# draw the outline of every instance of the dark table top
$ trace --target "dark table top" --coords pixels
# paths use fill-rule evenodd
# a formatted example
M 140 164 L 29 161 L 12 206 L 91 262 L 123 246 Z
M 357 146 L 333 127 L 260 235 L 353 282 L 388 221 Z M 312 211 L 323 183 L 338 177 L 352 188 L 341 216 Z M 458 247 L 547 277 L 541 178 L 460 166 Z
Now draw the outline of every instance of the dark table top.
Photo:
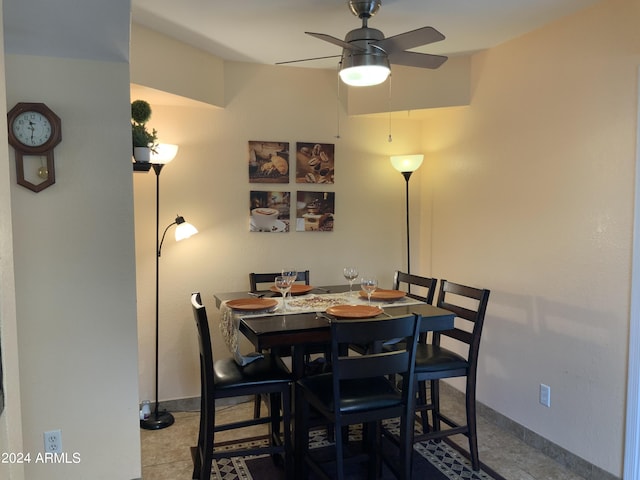
M 239 327 L 240 332 L 249 339 L 258 350 L 270 349 L 276 347 L 327 343 L 330 339 L 329 319 L 330 315 L 310 312 L 274 315 L 270 314 L 265 316 L 242 318 Z M 452 312 L 427 304 L 399 305 L 388 304 L 383 306 L 386 314 L 394 316 L 405 315 L 416 313 L 422 315 L 421 331 L 428 331 L 445 330 L 453 328 L 454 316 Z M 220 306 L 222 302 L 229 300 L 248 297 L 248 292 L 231 292 L 215 294 L 216 306 Z M 311 292 L 316 294 L 345 292 L 349 290 L 348 285 L 337 285 L 317 287 Z M 266 290 L 266 296 L 279 296 L 279 294 Z

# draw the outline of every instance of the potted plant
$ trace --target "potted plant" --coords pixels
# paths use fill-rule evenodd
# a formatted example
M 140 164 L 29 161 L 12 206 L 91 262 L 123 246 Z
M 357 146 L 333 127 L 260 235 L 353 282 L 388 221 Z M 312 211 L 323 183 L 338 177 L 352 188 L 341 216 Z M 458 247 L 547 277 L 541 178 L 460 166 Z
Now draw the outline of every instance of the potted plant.
M 152 113 L 151 108 L 149 103 L 143 100 L 135 100 L 131 105 L 132 140 L 134 157 L 137 162 L 149 162 L 151 152 L 156 153 L 157 141 L 157 132 L 154 128 L 149 132 L 146 125 Z

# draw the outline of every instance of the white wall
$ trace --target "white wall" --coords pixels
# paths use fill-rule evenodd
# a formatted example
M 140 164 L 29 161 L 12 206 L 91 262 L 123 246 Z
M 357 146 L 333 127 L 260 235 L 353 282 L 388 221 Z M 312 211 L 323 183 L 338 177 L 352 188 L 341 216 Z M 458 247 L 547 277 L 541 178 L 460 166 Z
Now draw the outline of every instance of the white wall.
M 185 45 L 157 32 L 148 29 L 134 23 L 131 28 L 130 63 L 130 74 L 134 82 L 157 90 L 183 96 L 213 105 L 224 106 L 224 61 L 197 48 L 185 48 Z
M 158 130 L 161 142 L 180 144 L 179 154 L 161 173 L 161 223 L 168 226 L 178 212 L 199 228 L 199 235 L 177 244 L 170 236 L 163 246 L 160 268 L 161 275 L 160 320 L 160 398 L 166 400 L 200 395 L 197 347 L 189 295 L 194 290 L 201 291 L 212 317 L 216 318 L 213 293 L 249 289 L 248 274 L 252 271 L 277 271 L 287 265 L 311 269 L 311 282 L 316 285 L 343 283 L 342 268 L 349 263 L 376 274 L 388 289 L 391 285 L 394 270 L 404 266 L 404 178 L 389 164 L 389 154 L 417 151 L 420 140 L 420 123 L 407 121 L 394 122 L 394 142 L 387 143 L 388 119 L 348 118 L 341 112 L 341 139 L 335 139 L 337 107 L 334 72 L 227 62 L 225 66 L 226 107 L 152 105 L 153 111 L 150 124 Z M 315 187 L 301 184 L 250 184 L 248 180 L 248 140 L 289 141 L 293 150 L 296 141 L 336 143 L 336 184 Z M 140 348 L 140 399 L 153 398 L 155 242 L 155 174 L 134 174 Z M 311 190 L 336 192 L 335 228 L 333 232 L 295 232 L 272 234 L 249 232 L 249 191 L 272 189 L 286 191 Z M 227 354 L 217 338 L 218 355 Z
M 411 178 L 413 222 L 420 221 L 412 252 L 419 273 L 492 289 L 481 357 L 478 400 L 613 475 L 622 475 L 632 222 L 636 104 L 636 71 L 640 52 L 638 0 L 611 0 L 472 58 L 470 106 L 436 109 L 416 115 L 392 116 L 393 144 L 387 143 L 388 117 L 347 117 L 341 108 L 341 140 L 335 140 L 338 161 L 336 191 L 336 231 L 329 234 L 262 235 L 248 232 L 248 192 L 261 186 L 247 183 L 247 140 L 332 141 L 337 127 L 334 73 L 296 68 L 225 64 L 225 107 L 154 105 L 152 121 L 163 141 L 182 145 L 178 158 L 162 172 L 162 219 L 168 224 L 178 212 L 200 228 L 201 234 L 181 244 L 166 243 L 162 258 L 161 399 L 198 396 L 196 343 L 187 299 L 190 292 L 199 289 L 213 312 L 213 292 L 247 289 L 249 271 L 278 269 L 285 264 L 311 268 L 314 284 L 339 282 L 341 266 L 353 262 L 391 281 L 392 270 L 404 267 L 404 179 L 388 165 L 388 154 L 425 152 L 425 165 Z M 134 175 L 140 336 L 140 398 L 152 396 L 155 178 L 152 174 Z M 539 383 L 552 386 L 551 409 L 538 404 Z M 304 188 L 290 183 L 283 190 Z
M 434 211 L 430 222 L 423 224 L 421 243 L 432 252 L 422 261 L 426 271 L 438 277 L 492 289 L 480 359 L 478 389 L 479 400 L 517 422 L 618 477 L 622 474 L 634 187 L 637 78 L 640 49 L 638 2 L 612 0 L 474 57 L 471 106 L 431 112 L 422 132 L 427 166 L 423 176 L 423 207 Z M 540 382 L 551 386 L 551 408 L 542 407 L 537 400 Z
M 80 464 L 54 465 L 33 462 L 25 467 L 25 479 L 130 479 L 140 476 L 140 459 L 137 386 L 137 342 L 132 178 L 130 160 L 129 64 L 23 56 L 6 56 L 7 104 L 11 107 L 20 101 L 39 101 L 45 103 L 62 118 L 62 143 L 55 149 L 56 183 L 38 194 L 15 184 L 15 169 L 11 167 L 11 186 L 20 381 L 23 451 L 35 455 L 43 450 L 43 431 L 61 428 L 63 449 L 67 453 L 79 452 Z M 8 160 L 13 163 L 12 149 Z

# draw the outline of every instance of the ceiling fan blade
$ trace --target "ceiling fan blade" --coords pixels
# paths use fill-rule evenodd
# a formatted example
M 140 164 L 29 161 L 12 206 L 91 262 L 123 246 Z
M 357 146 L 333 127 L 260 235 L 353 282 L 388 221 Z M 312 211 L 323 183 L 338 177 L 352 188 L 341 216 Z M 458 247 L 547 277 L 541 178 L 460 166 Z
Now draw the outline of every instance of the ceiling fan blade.
M 294 63 L 303 62 L 309 61 L 326 59 L 333 58 L 338 58 L 342 56 L 343 55 L 332 55 L 330 56 L 325 56 L 310 58 L 295 60 L 289 61 L 277 62 L 274 64 L 279 65 Z
M 349 50 L 356 51 L 365 51 L 361 48 L 337 38 L 326 34 L 309 32 L 304 32 L 307 34 L 316 38 L 320 39 Z
M 437 30 L 432 27 L 424 27 L 403 33 L 375 42 L 375 45 L 381 48 L 389 54 L 392 54 L 413 48 L 444 40 L 445 36 Z
M 388 60 L 392 64 L 423 68 L 435 69 L 441 66 L 449 57 L 444 56 L 420 53 L 415 52 L 401 51 L 392 54 L 388 56 Z

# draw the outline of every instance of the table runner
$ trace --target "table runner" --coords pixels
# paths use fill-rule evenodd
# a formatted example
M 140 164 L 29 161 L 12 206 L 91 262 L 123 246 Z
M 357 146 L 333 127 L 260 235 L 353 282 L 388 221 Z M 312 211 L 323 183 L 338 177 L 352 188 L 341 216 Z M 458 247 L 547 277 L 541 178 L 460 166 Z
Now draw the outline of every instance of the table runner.
M 234 359 L 238 365 L 245 366 L 254 361 L 264 357 L 260 352 L 252 352 L 246 355 L 240 353 L 238 341 L 238 330 L 240 319 L 246 311 L 240 311 L 234 310 L 227 306 L 227 302 L 223 302 L 220 307 L 221 316 L 220 321 L 220 329 L 224 341 L 227 347 L 232 354 Z M 268 314 L 273 308 L 265 310 L 258 311 L 262 314 Z
M 240 353 L 238 342 L 238 331 L 241 318 L 258 317 L 283 314 L 282 309 L 282 298 L 274 298 L 278 303 L 275 308 L 249 312 L 230 309 L 224 301 L 220 307 L 221 316 L 220 325 L 220 330 L 226 346 L 233 355 L 234 360 L 241 366 L 245 366 L 254 361 L 264 357 L 260 352 L 252 352 L 245 355 Z M 310 294 L 293 297 L 287 301 L 287 314 L 296 314 L 314 312 L 323 312 L 331 306 L 348 304 L 357 305 L 368 305 L 368 299 L 362 298 L 355 292 L 351 294 L 345 293 Z M 425 302 L 406 297 L 397 300 L 389 301 L 377 301 L 373 299 L 371 304 L 382 307 L 420 304 Z

